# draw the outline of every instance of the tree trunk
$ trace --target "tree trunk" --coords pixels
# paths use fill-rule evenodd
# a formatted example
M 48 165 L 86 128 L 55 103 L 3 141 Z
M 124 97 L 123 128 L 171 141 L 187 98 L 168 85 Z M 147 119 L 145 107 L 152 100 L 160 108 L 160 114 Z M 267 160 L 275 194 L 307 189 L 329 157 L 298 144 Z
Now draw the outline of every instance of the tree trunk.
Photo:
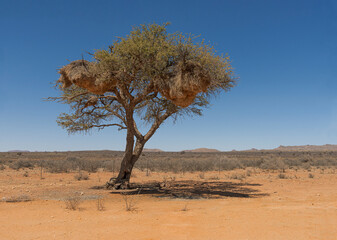
M 127 127 L 126 146 L 123 159 L 121 165 L 120 171 L 117 178 L 111 178 L 106 184 L 107 189 L 126 189 L 131 188 L 129 184 L 132 171 L 134 165 L 139 158 L 143 150 L 145 144 L 151 137 L 159 127 L 162 122 L 168 117 L 175 112 L 167 112 L 157 119 L 148 132 L 144 137 L 140 134 L 135 134 L 137 133 L 134 127 L 135 123 L 133 117 L 133 110 L 129 110 L 126 115 L 127 123 L 128 121 Z M 135 145 L 135 136 L 137 136 L 137 140 Z
M 106 183 L 106 187 L 109 189 L 129 189 L 130 187 L 129 183 L 131 175 L 134 165 L 139 158 L 142 152 L 145 142 L 143 141 L 138 141 L 138 139 L 134 148 L 134 137 L 132 134 L 132 139 L 127 133 L 127 144 L 123 159 L 121 163 L 121 165 L 119 173 L 117 177 L 118 178 L 112 178 Z

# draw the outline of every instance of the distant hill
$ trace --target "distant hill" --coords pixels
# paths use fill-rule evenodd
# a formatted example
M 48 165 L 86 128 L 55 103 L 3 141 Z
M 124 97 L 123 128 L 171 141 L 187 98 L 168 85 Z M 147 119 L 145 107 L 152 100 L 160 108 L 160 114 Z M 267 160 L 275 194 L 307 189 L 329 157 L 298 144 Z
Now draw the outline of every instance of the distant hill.
M 7 152 L 29 152 L 31 151 L 25 150 L 10 150 Z
M 292 146 L 282 146 L 282 145 L 277 148 L 276 148 L 272 150 L 283 151 L 337 151 L 337 145 L 327 144 L 325 145 L 310 145 Z
M 143 152 L 165 152 L 163 150 L 159 149 L 151 149 L 145 148 L 144 147 Z
M 182 152 L 205 152 L 203 153 L 210 152 L 220 152 L 220 151 L 216 149 L 202 148 L 196 148 L 198 149 L 189 150 L 185 150 Z

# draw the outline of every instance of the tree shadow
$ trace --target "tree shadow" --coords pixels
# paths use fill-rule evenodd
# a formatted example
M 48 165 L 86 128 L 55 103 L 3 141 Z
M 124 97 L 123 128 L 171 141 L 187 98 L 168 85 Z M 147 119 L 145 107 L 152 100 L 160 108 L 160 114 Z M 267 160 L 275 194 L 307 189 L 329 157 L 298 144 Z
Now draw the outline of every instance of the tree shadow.
M 156 197 L 176 198 L 181 199 L 210 199 L 231 197 L 244 198 L 253 198 L 267 196 L 269 195 L 265 193 L 262 193 L 258 190 L 251 187 L 257 186 L 261 186 L 261 184 L 238 183 L 217 181 L 201 181 L 187 180 L 185 181 L 173 181 L 158 183 L 160 182 L 153 182 L 141 184 L 135 183 L 131 185 L 132 190 L 128 190 L 124 191 L 123 190 L 111 191 L 111 194 L 146 195 L 152 195 Z

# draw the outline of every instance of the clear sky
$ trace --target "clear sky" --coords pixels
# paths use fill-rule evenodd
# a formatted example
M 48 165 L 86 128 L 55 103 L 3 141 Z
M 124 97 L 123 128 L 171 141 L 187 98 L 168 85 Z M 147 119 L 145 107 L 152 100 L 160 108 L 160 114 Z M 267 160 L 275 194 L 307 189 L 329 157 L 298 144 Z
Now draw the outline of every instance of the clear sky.
M 148 143 L 146 148 L 158 148 L 169 151 L 176 151 L 201 147 L 215 148 L 223 150 L 258 148 L 273 148 L 280 145 L 337 144 L 337 1 L 285 0 L 248 0 L 216 1 L 178 0 L 162 1 L 158 0 L 94 1 L 37 1 L 0 0 L 0 152 L 17 149 L 34 151 L 124 149 L 125 139 L 124 133 L 112 128 L 86 135 L 80 134 L 68 135 L 66 131 L 57 125 L 55 120 L 60 113 L 68 111 L 68 106 L 44 101 L 44 97 L 57 96 L 58 92 L 53 89 L 50 83 L 58 79 L 57 69 L 73 60 L 81 59 L 83 55 L 90 58 L 86 53 L 107 47 L 116 36 L 125 36 L 133 26 L 145 23 L 157 23 L 172 22 L 167 31 L 172 32 L 178 31 L 196 34 L 213 44 L 218 52 L 230 54 L 239 81 L 237 87 L 213 100 L 211 108 L 207 109 L 202 117 L 182 120 L 174 124 L 168 122 L 162 126 Z

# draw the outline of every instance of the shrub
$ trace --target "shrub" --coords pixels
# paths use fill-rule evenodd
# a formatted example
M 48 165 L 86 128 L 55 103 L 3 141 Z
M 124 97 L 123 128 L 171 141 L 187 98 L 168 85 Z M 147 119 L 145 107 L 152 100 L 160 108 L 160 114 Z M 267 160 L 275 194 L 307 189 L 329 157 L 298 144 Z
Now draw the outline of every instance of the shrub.
M 205 179 L 205 176 L 203 172 L 199 174 L 199 178 L 201 179 Z
M 246 169 L 246 176 L 249 176 L 247 177 L 251 176 L 252 172 L 252 171 L 248 169 L 247 171 Z
M 103 165 L 100 161 L 86 160 L 82 160 L 78 161 L 78 162 L 81 170 L 84 170 L 91 173 L 97 172 L 98 168 L 102 167 Z
M 97 210 L 100 211 L 104 211 L 105 209 L 104 199 L 102 198 L 98 198 L 96 204 Z
M 281 173 L 278 175 L 278 178 L 283 179 L 287 179 L 288 178 L 285 174 Z
M 80 206 L 81 201 L 80 197 L 76 196 L 71 196 L 73 197 L 69 197 L 65 199 L 66 209 L 72 210 L 76 210 L 79 209 L 79 204 Z
M 6 202 L 12 202 L 10 203 L 19 202 L 23 202 L 32 201 L 32 200 L 29 196 L 25 195 L 19 195 L 21 196 L 17 196 L 8 198 L 3 198 L 3 201 Z
M 188 211 L 189 210 L 187 202 L 181 210 L 182 211 Z
M 48 171 L 52 173 L 66 173 L 70 171 L 75 169 L 72 163 L 66 160 L 50 160 L 45 162 L 45 166 Z
M 243 180 L 246 176 L 243 174 L 239 174 L 235 173 L 231 175 L 230 178 L 231 179 Z
M 19 161 L 14 161 L 8 166 L 11 168 L 15 170 L 18 170 L 22 168 L 32 168 L 34 167 L 34 163 L 33 165 L 32 161 L 26 160 L 17 160 Z
M 79 181 L 82 180 L 88 180 L 89 178 L 88 174 L 84 173 L 81 172 L 81 173 L 76 174 L 74 177 L 75 179 Z
M 122 194 L 121 194 L 123 198 L 125 205 L 125 210 L 128 211 L 132 211 L 136 210 L 136 205 L 133 198 L 132 198 L 126 193 Z
M 263 161 L 261 165 L 260 166 L 262 169 L 275 170 L 283 169 L 284 170 L 287 166 L 283 160 L 284 159 L 276 158 L 277 159 L 269 158 L 265 158 L 267 159 L 263 159 Z

